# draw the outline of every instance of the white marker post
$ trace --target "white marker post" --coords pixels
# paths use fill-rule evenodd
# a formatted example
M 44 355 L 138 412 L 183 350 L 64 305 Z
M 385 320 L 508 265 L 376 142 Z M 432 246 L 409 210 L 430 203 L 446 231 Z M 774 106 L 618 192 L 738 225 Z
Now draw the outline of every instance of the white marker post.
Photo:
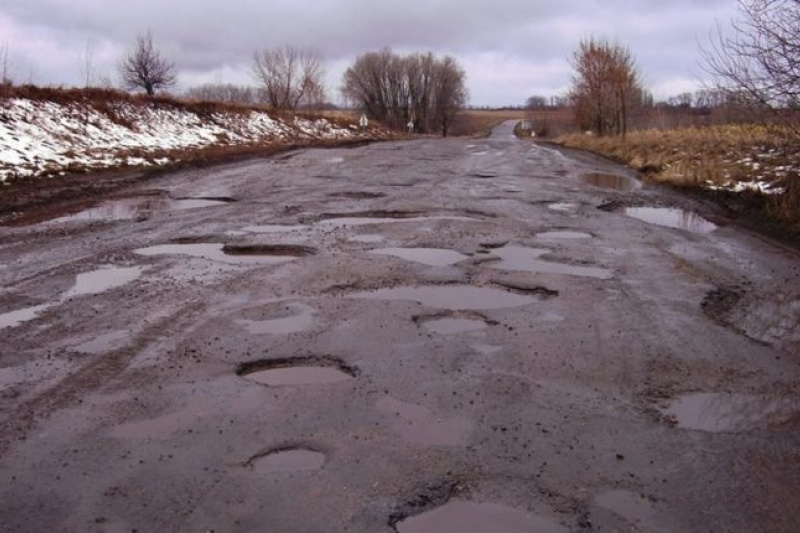
M 409 120 L 409 121 L 407 124 L 407 126 L 409 134 L 413 134 L 414 128 L 414 124 L 413 120 Z
M 368 119 L 366 115 L 362 113 L 359 120 L 359 124 L 362 130 L 367 128 L 368 124 Z

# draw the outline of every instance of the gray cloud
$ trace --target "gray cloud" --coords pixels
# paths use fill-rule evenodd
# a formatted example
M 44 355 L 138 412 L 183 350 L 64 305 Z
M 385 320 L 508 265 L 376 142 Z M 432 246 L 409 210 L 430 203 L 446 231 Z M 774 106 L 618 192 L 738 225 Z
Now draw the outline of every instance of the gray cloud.
M 476 104 L 518 104 L 531 94 L 557 94 L 569 87 L 569 55 L 581 38 L 593 35 L 628 45 L 636 58 L 646 81 L 659 95 L 695 87 L 698 56 L 697 41 L 706 39 L 716 20 L 725 25 L 735 14 L 736 0 L 682 0 L 556 1 L 506 0 L 407 0 L 403 2 L 383 0 L 208 0 L 201 3 L 184 0 L 121 2 L 94 0 L 5 0 L 0 16 L 0 39 L 8 39 L 15 79 L 43 84 L 80 84 L 79 58 L 90 41 L 97 73 L 113 77 L 115 62 L 137 33 L 151 28 L 157 45 L 179 65 L 183 86 L 213 80 L 248 82 L 250 57 L 255 49 L 288 43 L 319 48 L 329 62 L 329 84 L 336 89 L 344 69 L 358 54 L 388 46 L 400 51 L 431 51 L 455 55 L 467 70 L 472 100 Z

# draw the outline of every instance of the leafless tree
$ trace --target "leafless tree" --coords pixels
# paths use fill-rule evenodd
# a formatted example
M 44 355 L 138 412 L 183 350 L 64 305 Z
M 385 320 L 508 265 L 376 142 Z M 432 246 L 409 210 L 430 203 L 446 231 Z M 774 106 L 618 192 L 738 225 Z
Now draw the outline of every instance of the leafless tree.
M 464 72 L 452 57 L 437 58 L 431 53 L 399 56 L 387 48 L 380 51 L 362 54 L 344 74 L 342 92 L 344 97 L 362 109 L 369 117 L 395 129 L 404 129 L 409 122 L 414 130 L 421 133 L 439 131 L 445 136 L 449 133 L 454 116 L 466 104 L 467 96 Z
M 261 98 L 258 90 L 252 87 L 242 86 L 232 84 L 220 83 L 210 83 L 192 87 L 185 92 L 185 97 L 195 100 L 219 102 L 244 104 L 249 105 L 258 103 Z
M 296 110 L 300 105 L 309 106 L 324 101 L 324 67 L 319 53 L 311 49 L 294 47 L 289 44 L 278 48 L 261 50 L 254 53 L 253 73 L 262 86 L 266 102 L 279 111 Z
M 95 80 L 94 61 L 94 43 L 92 39 L 87 39 L 85 48 L 79 59 L 80 72 L 84 82 L 84 87 L 88 88 L 93 85 Z
M 119 65 L 120 75 L 124 86 L 129 89 L 144 89 L 148 96 L 153 96 L 156 90 L 168 88 L 174 86 L 177 80 L 176 68 L 174 63 L 162 57 L 161 53 L 153 47 L 152 32 L 148 30 L 145 34 L 138 35 L 133 49 L 123 58 Z
M 796 137 L 800 137 L 800 118 L 797 113 L 800 109 L 800 0 L 740 0 L 738 4 L 740 19 L 733 22 L 732 34 L 725 36 L 719 27 L 712 39 L 710 45 L 702 50 L 705 68 L 714 78 L 714 86 L 725 95 L 727 101 L 743 104 L 752 112 L 767 113 L 785 124 Z
M 575 107 L 578 124 L 584 129 L 590 129 L 601 135 L 610 134 L 625 135 L 629 126 L 629 120 L 634 110 L 641 105 L 643 91 L 637 68 L 630 52 L 626 47 L 609 43 L 608 41 L 591 38 L 582 41 L 573 56 L 572 63 L 575 72 L 570 96 Z
M 6 36 L 0 44 L 0 85 L 4 85 L 9 86 L 13 84 L 13 80 L 11 76 L 10 67 L 10 46 L 8 38 Z

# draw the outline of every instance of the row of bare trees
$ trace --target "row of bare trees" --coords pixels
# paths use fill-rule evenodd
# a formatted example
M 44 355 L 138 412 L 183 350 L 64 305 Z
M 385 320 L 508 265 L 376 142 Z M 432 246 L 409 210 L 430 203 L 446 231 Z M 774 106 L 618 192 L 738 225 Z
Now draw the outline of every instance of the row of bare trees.
M 446 137 L 450 130 L 457 111 L 463 107 L 467 100 L 466 75 L 455 59 L 449 56 L 439 58 L 430 53 L 401 56 L 388 49 L 362 54 L 345 73 L 342 92 L 356 107 L 363 109 L 368 116 L 394 128 L 402 128 L 409 124 L 415 132 L 424 133 L 437 131 Z

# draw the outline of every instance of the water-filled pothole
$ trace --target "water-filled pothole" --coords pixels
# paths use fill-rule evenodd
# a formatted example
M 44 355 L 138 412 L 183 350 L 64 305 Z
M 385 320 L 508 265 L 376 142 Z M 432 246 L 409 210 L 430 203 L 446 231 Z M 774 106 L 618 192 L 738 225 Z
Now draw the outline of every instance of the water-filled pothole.
M 575 203 L 557 202 L 547 205 L 548 209 L 559 212 L 572 213 L 576 212 L 579 208 L 579 205 Z
M 488 324 L 484 321 L 479 319 L 461 318 L 440 318 L 424 322 L 424 327 L 430 331 L 443 335 L 453 335 L 465 333 L 481 331 L 487 328 Z
M 434 221 L 472 221 L 479 220 L 471 217 L 459 216 L 436 215 L 426 216 L 420 212 L 386 211 L 373 211 L 346 215 L 326 214 L 314 225 L 323 228 L 346 228 L 356 226 L 379 224 L 402 223 L 416 223 Z
M 520 307 L 537 302 L 538 298 L 516 294 L 505 290 L 464 285 L 437 285 L 433 286 L 421 286 L 388 288 L 354 293 L 347 297 L 355 299 L 409 301 L 416 302 L 422 305 L 435 308 L 454 310 L 485 310 Z
M 594 237 L 590 234 L 585 232 L 562 230 L 555 230 L 553 231 L 538 233 L 534 237 L 547 240 L 570 240 L 574 239 L 578 240 L 585 239 L 590 239 Z
M 373 250 L 369 253 L 381 255 L 388 255 L 414 262 L 436 267 L 441 266 L 449 266 L 467 259 L 468 257 L 456 251 L 447 249 L 427 248 L 385 248 Z
M 262 384 L 272 386 L 286 386 L 312 384 L 324 384 L 341 382 L 356 377 L 359 373 L 358 369 L 347 364 L 340 359 L 332 357 L 311 357 L 283 358 L 256 361 L 240 364 L 236 370 L 236 374 Z
M 460 500 L 451 500 L 445 504 L 425 513 L 404 519 L 395 525 L 396 531 L 400 533 L 516 533 L 565 533 L 569 530 L 553 520 L 528 513 L 522 510 L 494 503 L 477 503 Z
M 376 243 L 381 242 L 385 240 L 385 236 L 378 234 L 362 234 L 350 237 L 348 240 L 353 242 L 366 243 Z
M 653 224 L 665 227 L 674 228 L 702 234 L 709 233 L 715 230 L 717 226 L 693 212 L 675 208 L 645 207 L 630 207 L 624 209 L 624 213 L 628 216 Z
M 638 189 L 642 186 L 636 179 L 624 176 L 600 173 L 592 173 L 583 176 L 584 181 L 594 186 L 602 188 L 626 191 L 630 191 Z
M 11 328 L 16 327 L 23 323 L 37 318 L 40 314 L 54 305 L 53 303 L 48 303 L 20 309 L 2 314 L 0 314 L 0 329 Z
M 283 448 L 269 451 L 265 453 L 255 456 L 247 461 L 244 465 L 251 468 L 255 473 L 262 474 L 268 474 L 280 472 L 301 471 L 310 471 L 322 469 L 327 459 L 324 454 L 315 450 L 300 448 Z
M 234 199 L 226 197 L 200 198 L 185 198 L 175 199 L 164 196 L 138 196 L 107 201 L 76 213 L 55 219 L 54 222 L 140 220 L 149 219 L 154 213 L 212 207 L 232 203 Z
M 789 396 L 783 397 L 717 393 L 694 393 L 677 398 L 666 408 L 662 410 L 663 414 L 675 420 L 678 428 L 719 433 L 733 433 L 772 428 L 800 422 L 800 398 Z
M 556 274 L 605 280 L 613 278 L 613 273 L 609 270 L 604 268 L 565 264 L 542 260 L 539 258 L 551 251 L 546 249 L 538 249 L 509 245 L 493 251 L 494 255 L 498 257 L 499 261 L 490 266 L 494 269 L 520 271 L 550 274 Z
M 259 244 L 253 245 L 227 244 L 222 247 L 222 252 L 227 255 L 236 256 L 266 256 L 289 257 L 302 257 L 316 254 L 316 249 L 309 246 L 281 244 Z
M 251 248 L 249 254 L 246 249 L 234 247 L 225 251 L 226 245 L 219 243 L 192 243 L 188 244 L 171 244 L 159 245 L 133 250 L 136 254 L 147 256 L 170 255 L 183 255 L 215 261 L 238 265 L 253 264 L 277 264 L 294 260 L 299 256 L 297 250 L 287 250 L 287 255 L 278 255 L 274 253 L 274 249 L 264 248 L 264 253 L 254 253 Z

